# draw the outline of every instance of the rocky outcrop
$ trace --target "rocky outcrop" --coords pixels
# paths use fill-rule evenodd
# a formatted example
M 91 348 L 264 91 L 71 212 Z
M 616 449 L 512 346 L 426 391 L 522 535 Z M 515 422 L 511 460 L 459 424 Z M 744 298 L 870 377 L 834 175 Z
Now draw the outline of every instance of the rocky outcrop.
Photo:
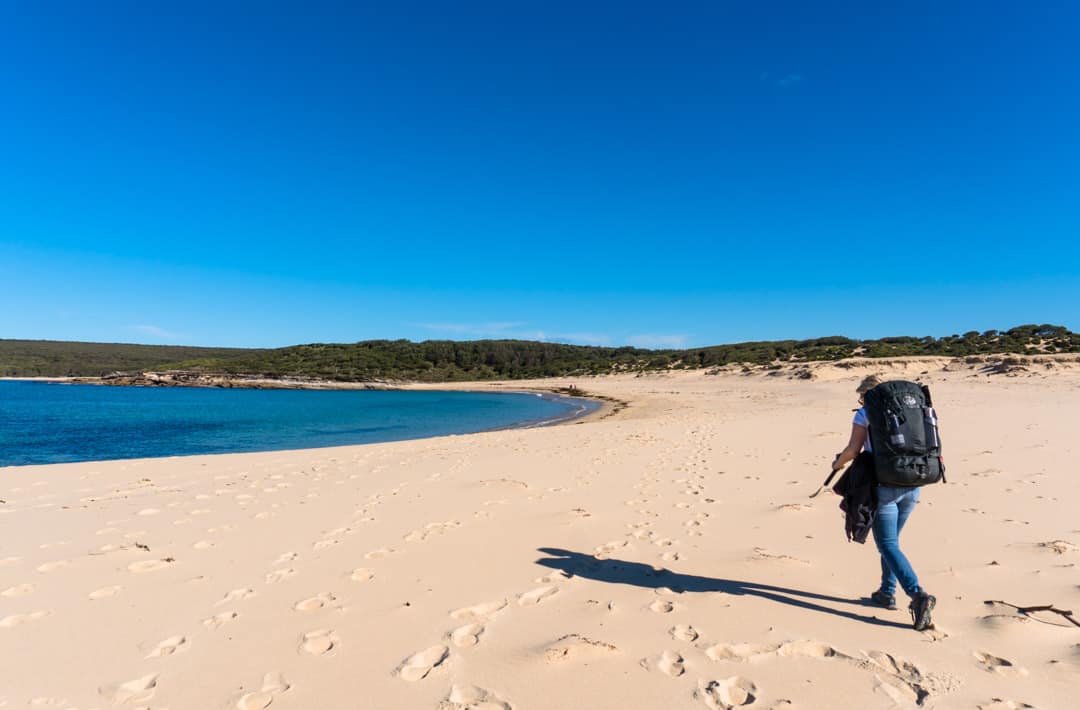
M 76 378 L 77 382 L 119 386 L 180 387 L 267 389 L 394 389 L 393 383 L 382 381 L 358 382 L 340 382 L 319 378 L 298 376 L 281 378 L 258 375 L 207 372 L 194 370 L 170 370 L 157 372 L 114 372 L 99 378 Z

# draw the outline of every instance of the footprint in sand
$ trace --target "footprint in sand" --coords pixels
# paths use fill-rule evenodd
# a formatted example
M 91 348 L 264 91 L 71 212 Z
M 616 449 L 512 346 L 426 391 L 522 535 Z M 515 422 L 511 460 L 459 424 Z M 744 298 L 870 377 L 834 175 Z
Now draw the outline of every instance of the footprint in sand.
M 449 529 L 460 527 L 461 523 L 455 520 L 429 523 L 422 528 L 414 530 L 407 534 L 403 539 L 407 542 L 420 542 L 424 541 L 433 534 L 441 534 L 445 532 Z
M 320 629 L 305 633 L 300 643 L 299 650 L 312 655 L 321 655 L 326 653 L 333 649 L 338 641 L 337 637 L 333 630 L 327 629 Z
M 265 674 L 261 690 L 244 694 L 238 701 L 236 706 L 238 710 L 261 710 L 271 705 L 275 696 L 289 690 L 290 686 L 285 680 L 281 673 L 273 672 Z
M 596 547 L 594 551 L 594 556 L 599 559 L 602 559 L 613 552 L 620 549 L 624 548 L 629 544 L 624 539 L 619 541 L 613 541 Z
M 291 568 L 287 568 L 283 569 L 280 569 L 270 573 L 265 578 L 266 583 L 270 584 L 280 582 L 295 575 L 296 571 Z
M 67 560 L 60 560 L 41 564 L 35 569 L 41 573 L 48 573 L 64 567 L 71 563 Z
M 850 658 L 827 644 L 811 641 L 792 641 L 783 643 L 768 645 L 746 644 L 715 644 L 705 650 L 706 656 L 715 661 L 726 661 L 731 660 L 755 662 L 770 656 L 783 657 L 814 658 L 836 657 L 843 659 Z M 899 668 L 892 657 L 878 652 L 871 652 L 869 657 L 881 667 L 894 674 L 899 673 Z
M 848 657 L 827 644 L 813 641 L 803 640 L 782 643 L 775 652 L 778 657 L 827 658 L 837 657 L 846 659 Z M 885 654 L 888 662 L 883 662 L 874 656 L 874 652 L 869 652 L 870 657 L 894 674 L 900 674 L 906 670 L 900 667 L 906 663 L 902 661 L 898 663 L 894 658 Z
M 142 573 L 160 570 L 166 568 L 175 561 L 173 558 L 163 558 L 156 560 L 146 560 L 132 563 L 128 566 L 128 570 L 134 573 Z
M 550 663 L 559 663 L 567 661 L 601 657 L 619 653 L 619 649 L 612 644 L 592 639 L 576 634 L 569 634 L 561 637 L 548 645 L 544 651 L 545 660 Z
M 187 646 L 187 639 L 183 636 L 172 636 L 156 645 L 145 658 L 151 658 L 169 656 L 181 650 L 186 650 Z
M 653 611 L 659 613 L 670 613 L 675 610 L 676 606 L 673 602 L 665 600 L 661 600 L 657 599 L 651 603 L 648 608 Z
M 441 665 L 449 657 L 449 648 L 444 645 L 435 645 L 417 653 L 404 660 L 395 672 L 403 679 L 409 681 L 417 681 L 423 679 L 435 668 Z
M 352 571 L 349 577 L 351 581 L 358 582 L 367 582 L 371 580 L 375 577 L 375 573 L 371 570 L 367 568 L 357 568 Z
M 505 599 L 496 601 L 485 602 L 455 610 L 449 613 L 451 617 L 458 620 L 468 620 L 473 619 L 486 620 L 491 618 L 507 607 L 508 603 Z
M 228 612 L 223 612 L 203 620 L 203 625 L 209 629 L 215 629 L 219 628 L 223 625 L 232 621 L 238 617 L 238 613 L 230 611 Z
M 521 594 L 518 599 L 518 604 L 524 607 L 537 605 L 546 599 L 558 593 L 558 587 L 552 586 L 543 586 Z
M 293 608 L 298 611 L 312 611 L 320 609 L 326 605 L 336 600 L 333 594 L 328 592 L 324 592 L 309 598 L 296 602 Z
M 1037 543 L 1037 547 L 1048 549 L 1056 553 L 1062 555 L 1068 553 L 1080 551 L 1080 547 L 1070 542 L 1062 540 L 1050 541 Z
M 0 595 L 7 597 L 17 597 L 24 596 L 33 592 L 34 588 L 33 584 L 20 584 L 8 588 L 1 592 Z
M 200 540 L 192 545 L 193 549 L 200 550 L 209 549 L 213 547 L 214 543 L 210 541 L 206 540 Z
M 313 551 L 317 552 L 339 544 L 339 541 L 335 539 L 327 539 L 318 541 L 313 544 Z
M 1030 709 L 1034 710 L 1035 706 L 1029 704 L 1024 702 L 998 698 L 993 698 L 989 703 L 977 705 L 977 710 L 1025 710 Z
M 758 691 L 753 682 L 739 676 L 734 676 L 726 679 L 707 681 L 699 681 L 698 688 L 694 696 L 703 701 L 706 706 L 715 710 L 730 710 L 735 707 L 752 704 Z
M 114 703 L 144 703 L 152 699 L 156 689 L 158 674 L 151 674 L 129 681 L 100 687 L 99 692 L 102 696 Z
M 9 615 L 0 620 L 0 628 L 10 628 L 41 619 L 49 615 L 49 611 L 35 611 L 30 613 Z
M 136 515 L 141 516 L 150 516 L 159 514 L 161 511 L 155 508 L 147 508 L 137 512 Z
M 562 570 L 557 570 L 533 580 L 539 584 L 550 584 L 565 581 L 573 576 L 569 573 Z
M 383 558 L 393 553 L 395 551 L 390 548 L 380 548 L 369 552 L 365 554 L 365 559 L 378 559 Z
M 248 588 L 237 588 L 229 592 L 220 600 L 214 606 L 220 606 L 235 601 L 246 599 L 255 596 L 256 592 L 252 589 Z
M 772 654 L 776 651 L 777 646 L 769 646 L 749 644 L 729 644 L 719 643 L 706 649 L 705 653 L 708 658 L 715 661 L 736 660 L 741 661 L 756 660 Z
M 440 710 L 511 710 L 511 705 L 491 691 L 476 686 L 455 684 L 451 688 L 450 692 L 445 701 L 439 705 Z
M 923 636 L 927 638 L 932 642 L 942 641 L 949 638 L 949 634 L 935 625 L 921 632 Z
M 112 585 L 98 589 L 88 594 L 88 599 L 95 600 L 113 596 L 122 591 L 123 587 L 119 585 Z
M 461 648 L 466 648 L 474 646 L 478 644 L 481 636 L 485 630 L 484 625 L 477 623 L 471 623 L 457 628 L 450 632 L 450 638 L 456 647 Z
M 654 667 L 670 677 L 678 677 L 684 674 L 685 670 L 685 659 L 677 652 L 665 649 L 659 657 L 650 661 L 650 659 L 644 659 L 641 664 L 644 668 Z
M 764 561 L 776 561 L 788 564 L 810 565 L 810 561 L 780 553 L 775 553 L 761 547 L 754 547 L 754 555 L 749 559 Z
M 299 555 L 295 552 L 286 552 L 281 554 L 274 564 L 283 564 L 287 562 L 293 561 L 297 559 Z
M 1016 666 L 1009 660 L 995 656 L 985 652 L 974 652 L 974 657 L 982 668 L 989 672 L 1010 677 L 1025 676 L 1029 673 L 1026 669 Z
M 690 625 L 677 625 L 669 630 L 669 634 L 673 639 L 690 643 L 696 641 L 699 637 L 698 631 Z
M 679 552 L 669 551 L 661 554 L 660 558 L 664 561 L 678 561 L 682 558 Z

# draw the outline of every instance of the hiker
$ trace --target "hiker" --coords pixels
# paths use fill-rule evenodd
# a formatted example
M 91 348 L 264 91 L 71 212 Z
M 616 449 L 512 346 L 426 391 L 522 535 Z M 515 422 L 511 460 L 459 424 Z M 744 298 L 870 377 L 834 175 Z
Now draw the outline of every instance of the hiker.
M 877 505 L 872 527 L 873 536 L 880 555 L 881 579 L 879 588 L 870 595 L 871 603 L 892 610 L 897 609 L 895 591 L 897 581 L 911 599 L 909 607 L 915 630 L 923 631 L 932 625 L 931 613 L 937 600 L 920 586 L 916 573 L 899 546 L 899 535 L 919 499 L 920 486 L 893 486 L 879 483 L 876 487 Z M 855 459 L 861 451 L 873 452 L 868 429 L 869 424 L 865 406 L 865 394 L 882 383 L 876 375 L 869 375 L 857 386 L 860 408 L 855 411 L 850 438 L 847 447 L 836 456 L 831 469 L 836 472 Z

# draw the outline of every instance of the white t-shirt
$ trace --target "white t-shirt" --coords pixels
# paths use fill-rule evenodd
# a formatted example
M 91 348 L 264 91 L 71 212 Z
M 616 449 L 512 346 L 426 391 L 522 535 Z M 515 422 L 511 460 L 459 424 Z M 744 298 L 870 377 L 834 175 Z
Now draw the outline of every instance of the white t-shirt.
M 853 424 L 863 427 L 867 429 L 867 435 L 863 447 L 866 452 L 871 452 L 872 448 L 869 433 L 869 422 L 864 408 L 859 408 L 856 412 L 853 419 Z

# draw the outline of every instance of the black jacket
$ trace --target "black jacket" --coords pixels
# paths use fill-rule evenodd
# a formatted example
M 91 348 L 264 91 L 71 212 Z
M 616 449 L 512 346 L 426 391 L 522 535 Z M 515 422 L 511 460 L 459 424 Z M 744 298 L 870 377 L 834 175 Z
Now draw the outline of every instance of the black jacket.
M 858 455 L 832 489 L 844 498 L 839 506 L 845 513 L 845 531 L 849 541 L 864 543 L 872 528 L 877 509 L 877 483 L 874 471 L 874 460 L 872 454 L 864 451 Z

